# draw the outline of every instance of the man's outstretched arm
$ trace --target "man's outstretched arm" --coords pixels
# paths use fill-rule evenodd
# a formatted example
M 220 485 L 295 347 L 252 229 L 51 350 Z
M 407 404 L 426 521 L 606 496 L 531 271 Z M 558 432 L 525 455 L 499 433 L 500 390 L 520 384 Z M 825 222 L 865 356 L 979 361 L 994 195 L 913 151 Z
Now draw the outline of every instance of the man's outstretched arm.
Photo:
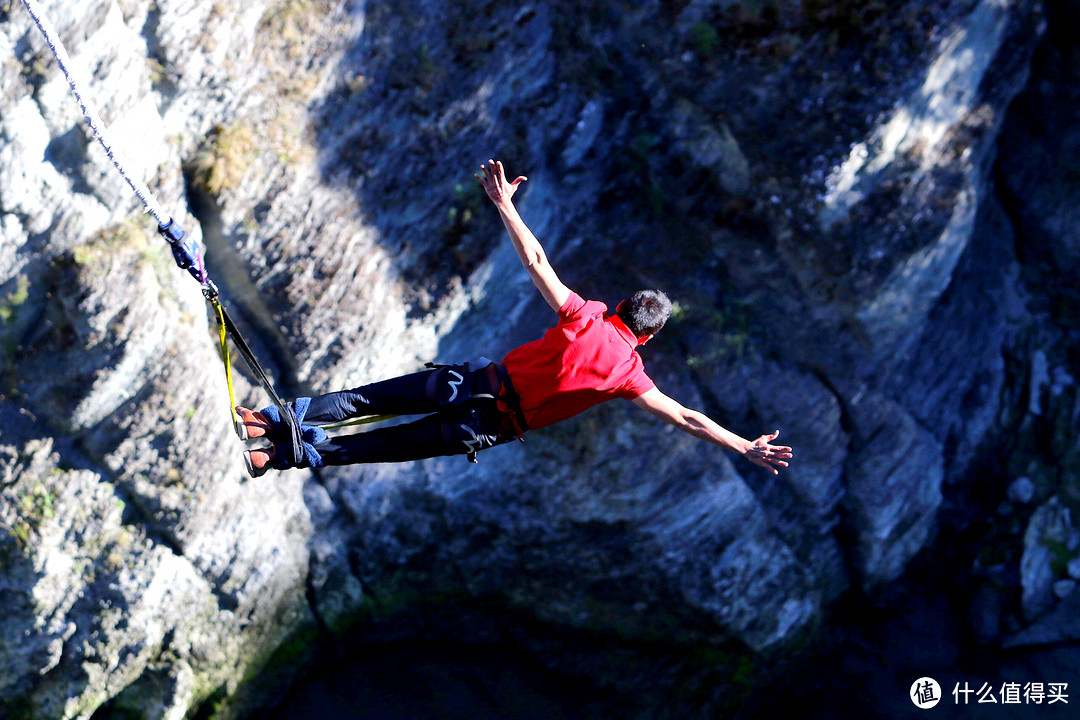
M 789 446 L 777 446 L 769 443 L 779 435 L 778 430 L 768 435 L 763 435 L 751 442 L 725 429 L 700 412 L 686 408 L 654 387 L 633 400 L 634 404 L 693 436 L 703 439 L 739 454 L 756 464 L 766 468 L 774 474 L 779 474 L 775 466 L 786 467 L 793 453 Z
M 481 165 L 484 175 L 475 175 L 496 207 L 520 260 L 529 273 L 535 285 L 548 304 L 557 312 L 563 307 L 571 292 L 560 280 L 548 261 L 541 244 L 525 224 L 512 202 L 512 198 L 519 184 L 528 178 L 520 175 L 511 182 L 506 181 L 502 162 L 489 160 L 488 166 Z

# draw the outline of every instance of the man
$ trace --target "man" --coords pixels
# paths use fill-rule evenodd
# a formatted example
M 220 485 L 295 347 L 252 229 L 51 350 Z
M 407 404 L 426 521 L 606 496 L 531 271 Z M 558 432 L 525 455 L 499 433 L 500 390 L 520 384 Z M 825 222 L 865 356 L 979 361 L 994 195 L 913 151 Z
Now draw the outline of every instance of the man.
M 660 391 L 645 373 L 637 349 L 661 329 L 671 312 L 671 303 L 661 291 L 643 290 L 618 304 L 614 315 L 605 315 L 605 304 L 584 300 L 561 283 L 539 243 L 519 215 L 511 200 L 525 176 L 507 182 L 502 162 L 489 161 L 477 178 L 497 209 L 517 254 L 543 298 L 558 315 L 558 323 L 539 339 L 512 350 L 500 365 L 489 361 L 443 366 L 353 389 L 293 401 L 296 414 L 304 424 L 306 465 L 314 466 L 372 462 L 397 462 L 444 455 L 467 454 L 473 460 L 477 451 L 519 438 L 528 430 L 541 428 L 571 417 L 601 402 L 621 397 L 686 432 L 737 453 L 776 474 L 792 455 L 791 447 L 771 445 L 780 431 L 750 441 L 730 432 L 701 413 L 686 408 Z M 272 468 L 292 467 L 291 440 L 273 405 L 258 413 L 238 406 L 244 439 L 266 436 L 274 445 L 244 452 L 248 471 L 255 478 Z M 426 414 L 412 423 L 330 438 L 317 425 L 355 416 Z

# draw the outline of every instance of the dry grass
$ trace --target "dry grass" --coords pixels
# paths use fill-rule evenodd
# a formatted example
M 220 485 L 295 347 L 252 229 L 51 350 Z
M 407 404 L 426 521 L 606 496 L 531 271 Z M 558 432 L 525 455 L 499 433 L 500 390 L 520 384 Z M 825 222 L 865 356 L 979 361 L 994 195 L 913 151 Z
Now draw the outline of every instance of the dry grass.
M 239 123 L 227 127 L 219 125 L 213 128 L 191 162 L 194 183 L 216 197 L 223 191 L 237 187 L 254 159 L 256 151 L 256 147 L 253 134 L 249 127 Z

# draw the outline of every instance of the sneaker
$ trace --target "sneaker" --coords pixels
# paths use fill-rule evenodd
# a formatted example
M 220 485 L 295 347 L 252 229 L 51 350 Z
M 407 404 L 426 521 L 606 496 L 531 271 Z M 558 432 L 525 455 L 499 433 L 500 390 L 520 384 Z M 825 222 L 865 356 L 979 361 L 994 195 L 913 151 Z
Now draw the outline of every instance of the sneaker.
M 243 442 L 244 441 L 266 436 L 271 428 L 271 424 L 267 418 L 260 412 L 251 410 L 238 405 L 235 409 L 236 413 L 240 420 L 236 425 L 237 434 Z
M 274 455 L 275 449 L 273 445 L 262 448 L 258 448 L 244 451 L 243 455 L 246 469 L 249 475 L 253 478 L 261 477 L 270 468 Z

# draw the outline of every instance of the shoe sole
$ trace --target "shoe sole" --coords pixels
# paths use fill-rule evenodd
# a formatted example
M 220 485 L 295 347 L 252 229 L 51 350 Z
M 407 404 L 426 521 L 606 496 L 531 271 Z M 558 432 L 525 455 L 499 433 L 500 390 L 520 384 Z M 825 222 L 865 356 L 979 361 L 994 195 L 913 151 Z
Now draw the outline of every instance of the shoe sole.
M 272 468 L 273 452 L 265 465 L 261 468 L 255 467 L 250 454 L 255 451 L 263 452 L 267 452 L 271 450 L 273 446 L 258 448 L 243 451 L 243 457 L 246 469 L 249 475 L 253 478 L 258 478 L 265 474 L 268 470 Z
M 251 458 L 251 450 L 244 450 L 243 455 L 246 470 L 251 478 L 259 478 L 264 474 L 269 466 L 269 463 L 261 469 L 255 468 L 255 467 Z

